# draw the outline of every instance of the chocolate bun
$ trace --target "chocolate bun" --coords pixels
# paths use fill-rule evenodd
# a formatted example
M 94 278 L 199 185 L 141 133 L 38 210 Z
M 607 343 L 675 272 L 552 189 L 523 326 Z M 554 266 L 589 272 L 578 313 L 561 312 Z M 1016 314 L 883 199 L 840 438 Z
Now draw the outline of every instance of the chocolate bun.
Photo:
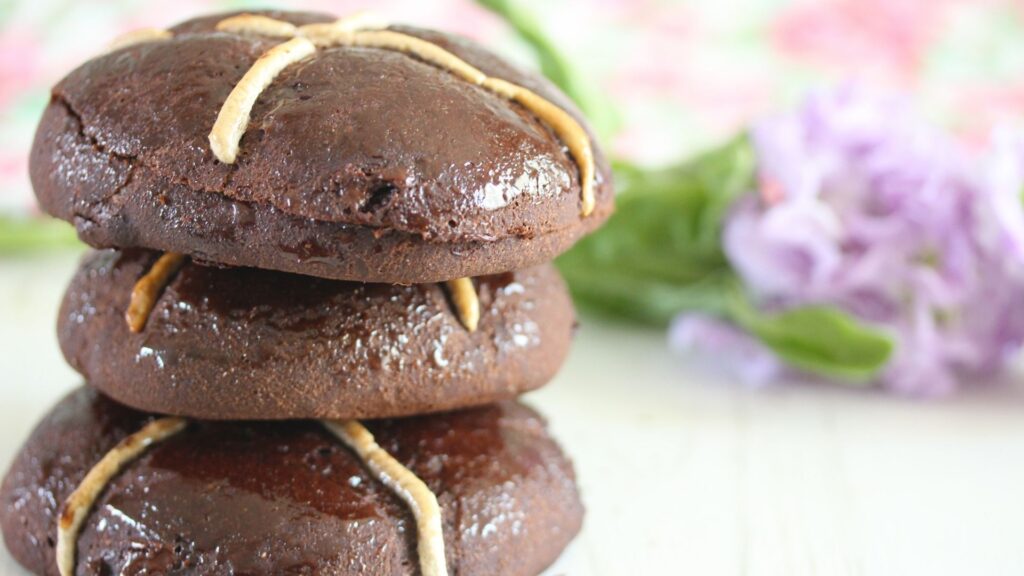
M 98 497 L 77 537 L 77 574 L 272 574 L 419 575 L 416 525 L 406 505 L 370 473 L 359 458 L 316 422 L 213 423 L 193 421 L 181 433 L 151 446 L 113 478 Z M 571 465 L 547 433 L 544 419 L 520 403 L 501 403 L 487 407 L 438 415 L 366 423 L 380 445 L 427 484 L 440 505 L 446 560 L 451 574 L 536 575 L 552 562 L 581 527 L 582 511 Z M 124 438 L 138 430 L 153 417 L 116 404 L 89 388 L 78 388 L 55 407 L 38 426 L 12 464 L 0 488 L 0 518 L 4 539 L 14 558 L 35 574 L 56 576 L 55 547 L 59 507 L 101 457 Z
M 187 254 L 201 260 L 362 282 L 425 283 L 523 268 L 549 261 L 606 219 L 613 207 L 609 166 L 594 142 L 593 213 L 581 215 L 581 171 L 556 131 L 524 106 L 404 52 L 358 46 L 329 46 L 282 70 L 257 98 L 234 163 L 219 162 L 211 150 L 210 132 L 230 92 L 261 55 L 282 42 L 282 38 L 214 30 L 225 14 L 190 20 L 171 29 L 172 37 L 130 45 L 91 59 L 55 85 L 33 145 L 30 168 L 35 193 L 46 212 L 75 224 L 81 239 L 96 247 L 140 247 Z M 539 76 L 519 70 L 472 42 L 438 32 L 393 25 L 390 30 L 425 40 L 448 51 L 485 73 L 531 90 L 585 126 L 579 112 L 556 88 Z M 333 21 L 330 15 L 262 11 L 266 16 L 297 24 Z
M 87 253 L 66 293 L 58 319 L 58 335 L 66 360 L 93 385 L 118 401 L 145 411 L 208 419 L 375 418 L 434 412 L 509 399 L 549 382 L 567 356 L 575 317 L 566 287 L 552 265 L 474 279 L 481 306 L 480 325 L 471 333 L 461 324 L 443 287 L 437 284 L 399 285 L 352 283 L 249 268 L 217 268 L 187 262 L 164 289 L 141 332 L 130 332 L 125 316 L 133 286 L 159 254 L 145 250 L 109 251 Z

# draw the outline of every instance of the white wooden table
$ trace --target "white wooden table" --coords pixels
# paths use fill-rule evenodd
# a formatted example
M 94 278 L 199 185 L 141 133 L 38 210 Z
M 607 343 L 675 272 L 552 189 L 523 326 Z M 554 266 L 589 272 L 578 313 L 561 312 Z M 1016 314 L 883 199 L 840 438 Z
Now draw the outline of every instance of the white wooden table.
M 555 382 L 528 398 L 550 417 L 554 431 L 574 458 L 588 510 L 585 531 L 551 573 L 578 575 L 784 575 L 923 574 L 1024 575 L 1024 384 L 982 389 L 942 402 L 919 403 L 871 393 L 821 388 L 781 386 L 752 392 L 670 356 L 660 333 L 620 326 L 584 317 L 572 357 Z M 80 379 L 62 361 L 54 334 L 56 308 L 77 257 L 71 253 L 0 260 L 0 342 L 4 383 L 0 404 L 0 459 L 5 466 L 39 417 Z M 6 553 L 0 550 L 0 574 L 23 574 Z

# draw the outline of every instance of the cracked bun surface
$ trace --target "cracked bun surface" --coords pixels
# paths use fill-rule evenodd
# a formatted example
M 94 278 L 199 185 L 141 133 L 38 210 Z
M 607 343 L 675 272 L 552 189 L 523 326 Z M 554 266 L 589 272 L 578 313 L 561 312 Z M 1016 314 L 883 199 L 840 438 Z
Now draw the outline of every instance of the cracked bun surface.
M 281 38 L 215 30 L 225 14 L 191 20 L 170 29 L 171 37 L 129 45 L 91 59 L 57 84 L 37 132 L 29 165 L 37 197 L 46 212 L 73 223 L 84 241 L 96 247 L 140 247 L 187 254 L 199 260 L 361 282 L 424 283 L 524 268 L 551 260 L 605 220 L 613 208 L 610 170 L 594 139 L 593 213 L 581 215 L 581 169 L 554 130 L 525 107 L 406 52 L 356 46 L 321 47 L 309 57 L 284 68 L 256 99 L 234 163 L 222 163 L 212 154 L 209 136 L 220 109 L 239 80 L 263 53 L 282 42 Z M 470 41 L 434 31 L 392 25 L 389 29 L 419 38 L 447 50 L 488 75 L 530 89 L 586 126 L 574 105 L 545 79 L 514 67 Z M 266 16 L 300 25 L 335 20 L 330 15 L 262 11 Z
M 181 433 L 153 445 L 110 480 L 91 509 L 77 538 L 77 574 L 306 574 L 408 576 L 419 574 L 416 526 L 408 507 L 317 421 L 219 423 L 192 421 Z M 583 511 L 571 465 L 547 432 L 545 421 L 532 409 L 513 401 L 480 408 L 431 416 L 365 422 L 381 446 L 423 481 L 438 498 L 447 564 L 452 574 L 536 575 L 551 563 L 580 529 Z M 154 418 L 116 403 L 85 386 L 66 397 L 42 420 L 15 459 L 0 488 L 0 518 L 4 539 L 13 556 L 34 574 L 57 576 L 54 550 L 59 507 L 95 463 L 120 441 Z
M 446 290 L 439 284 L 398 285 L 352 283 L 249 268 L 218 268 L 186 262 L 160 294 L 141 332 L 130 332 L 125 316 L 133 286 L 160 254 L 139 249 L 95 251 L 85 256 L 66 293 L 58 319 L 58 335 L 65 358 L 90 384 L 122 403 L 151 412 L 210 419 L 378 418 L 447 410 L 508 399 L 549 382 L 564 361 L 572 338 L 575 316 L 565 284 L 551 265 L 473 279 L 482 306 L 478 329 L 471 333 L 458 321 Z

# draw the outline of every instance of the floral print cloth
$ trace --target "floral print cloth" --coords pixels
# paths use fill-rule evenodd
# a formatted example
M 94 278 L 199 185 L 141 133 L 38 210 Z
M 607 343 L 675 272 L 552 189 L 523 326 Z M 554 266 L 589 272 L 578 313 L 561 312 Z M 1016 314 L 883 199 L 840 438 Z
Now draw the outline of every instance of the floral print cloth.
M 994 124 L 1017 121 L 1024 109 L 1024 0 L 518 0 L 531 9 L 576 67 L 618 107 L 622 127 L 611 145 L 615 153 L 649 163 L 671 161 L 719 141 L 759 117 L 794 104 L 813 88 L 851 80 L 906 92 L 923 112 L 962 135 L 968 144 L 985 142 Z M 36 122 L 47 100 L 49 86 L 120 33 L 138 27 L 165 26 L 199 13 L 267 5 L 245 1 L 183 0 L 172 2 L 73 0 L 0 0 L 0 214 L 30 215 L 36 212 L 27 177 L 27 156 Z M 499 19 L 468 0 L 385 0 L 376 2 L 343 0 L 305 0 L 279 5 L 341 14 L 368 8 L 393 20 L 466 34 L 529 67 L 529 52 Z

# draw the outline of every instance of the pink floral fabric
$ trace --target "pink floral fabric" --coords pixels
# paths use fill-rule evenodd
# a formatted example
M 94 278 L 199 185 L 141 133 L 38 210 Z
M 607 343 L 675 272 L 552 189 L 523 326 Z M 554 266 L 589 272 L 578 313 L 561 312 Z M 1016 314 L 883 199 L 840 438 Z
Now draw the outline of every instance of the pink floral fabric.
M 672 161 L 721 140 L 764 114 L 791 106 L 812 89 L 850 80 L 908 93 L 918 107 L 974 144 L 985 142 L 994 125 L 1018 121 L 1024 108 L 1024 3 L 1020 0 L 623 0 L 519 0 L 539 17 L 545 28 L 597 89 L 609 95 L 621 113 L 622 127 L 610 146 L 618 154 L 649 163 Z M 250 1 L 180 0 L 176 2 L 17 0 L 0 4 L 0 214 L 32 215 L 35 209 L 27 178 L 27 151 L 50 85 L 115 36 L 132 28 L 166 25 L 199 13 L 246 7 Z M 368 8 L 396 21 L 446 29 L 470 36 L 529 66 L 529 54 L 500 20 L 467 0 L 362 0 L 302 0 L 288 3 L 289 7 L 341 13 Z

